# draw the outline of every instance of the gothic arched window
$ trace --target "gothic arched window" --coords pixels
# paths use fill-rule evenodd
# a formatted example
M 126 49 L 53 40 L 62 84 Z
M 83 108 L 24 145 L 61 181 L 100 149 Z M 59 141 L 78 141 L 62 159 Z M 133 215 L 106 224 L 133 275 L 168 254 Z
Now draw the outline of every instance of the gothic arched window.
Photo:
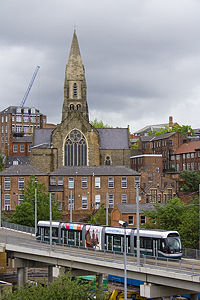
M 77 85 L 78 84 L 74 83 L 73 88 L 73 97 L 76 98 L 77 98 Z
M 70 104 L 70 111 L 73 111 L 74 109 L 74 105 L 72 104 Z
M 67 166 L 86 166 L 87 164 L 87 145 L 86 140 L 83 134 L 78 130 L 72 130 L 68 136 L 67 136 L 65 144 L 65 151 L 64 156 L 65 154 L 65 160 L 64 165 Z
M 77 104 L 77 110 L 80 111 L 81 109 L 81 104 Z
M 111 161 L 110 156 L 106 156 L 105 165 L 111 165 Z

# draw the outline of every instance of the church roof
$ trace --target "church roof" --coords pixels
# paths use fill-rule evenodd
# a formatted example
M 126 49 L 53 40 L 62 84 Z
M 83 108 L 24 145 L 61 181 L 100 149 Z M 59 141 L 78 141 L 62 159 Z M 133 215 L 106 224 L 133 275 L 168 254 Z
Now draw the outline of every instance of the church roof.
M 99 133 L 99 137 L 100 149 L 129 149 L 129 133 L 128 128 L 97 128 L 97 130 Z
M 51 134 L 54 129 L 50 128 L 51 129 L 46 129 L 47 128 L 43 129 L 35 129 L 34 132 L 33 147 L 31 148 L 50 148 L 51 144 Z
M 73 167 L 75 166 L 67 167 L 69 166 L 64 166 L 50 173 L 50 175 L 63 176 L 92 176 L 90 175 L 99 176 L 130 176 L 139 175 L 139 173 L 132 169 L 124 166 L 81 166 Z

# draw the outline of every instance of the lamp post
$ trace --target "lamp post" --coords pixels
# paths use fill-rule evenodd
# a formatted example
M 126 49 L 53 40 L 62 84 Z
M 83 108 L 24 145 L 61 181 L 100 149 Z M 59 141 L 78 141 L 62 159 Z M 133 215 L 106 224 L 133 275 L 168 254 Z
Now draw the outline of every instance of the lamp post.
M 37 233 L 37 190 L 35 187 L 35 236 Z
M 126 226 L 129 224 L 125 221 L 123 221 L 119 220 L 119 224 L 123 226 L 124 228 L 124 300 L 127 300 L 127 275 L 126 264 L 127 266 L 126 254 L 127 250 L 126 249 Z
M 49 194 L 50 208 L 50 213 L 49 211 L 50 215 L 49 214 L 50 217 L 50 251 L 52 251 L 52 214 L 51 199 L 51 193 Z
M 137 211 L 136 209 L 137 223 L 137 265 L 140 266 L 140 245 L 139 228 L 139 194 L 140 182 L 140 178 L 139 176 L 135 176 L 134 180 L 135 184 L 136 192 L 136 203 Z

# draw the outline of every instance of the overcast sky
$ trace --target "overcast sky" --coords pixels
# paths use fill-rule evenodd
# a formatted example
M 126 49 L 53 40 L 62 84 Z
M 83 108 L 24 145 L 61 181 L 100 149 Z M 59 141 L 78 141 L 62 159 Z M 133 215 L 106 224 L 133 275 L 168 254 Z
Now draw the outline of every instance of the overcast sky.
M 60 123 L 63 100 L 63 92 L 65 66 L 68 60 L 74 27 L 76 28 L 82 59 L 86 72 L 87 92 L 90 120 L 98 119 L 107 124 L 124 127 L 128 125 L 133 132 L 149 124 L 167 123 L 170 115 L 180 124 L 190 125 L 194 128 L 200 127 L 199 109 L 200 105 L 200 0 L 69 0 L 1 0 L 0 9 L 0 111 L 11 105 L 19 106 L 37 65 L 40 69 L 26 102 L 26 106 L 38 108 L 41 112 L 47 115 L 49 123 Z

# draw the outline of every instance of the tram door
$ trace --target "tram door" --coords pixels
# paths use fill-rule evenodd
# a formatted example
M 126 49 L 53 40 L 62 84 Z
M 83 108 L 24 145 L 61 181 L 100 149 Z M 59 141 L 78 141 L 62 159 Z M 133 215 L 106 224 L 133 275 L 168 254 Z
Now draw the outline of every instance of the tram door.
M 76 231 L 75 234 L 75 246 L 80 246 L 80 231 Z
M 106 240 L 107 246 L 107 250 L 112 251 L 113 251 L 113 236 L 111 235 L 107 235 Z
M 152 255 L 156 257 L 158 257 L 158 240 L 154 239 L 153 239 L 152 243 L 153 241 L 153 248 L 152 251 L 153 249 L 152 253 L 153 251 Z

